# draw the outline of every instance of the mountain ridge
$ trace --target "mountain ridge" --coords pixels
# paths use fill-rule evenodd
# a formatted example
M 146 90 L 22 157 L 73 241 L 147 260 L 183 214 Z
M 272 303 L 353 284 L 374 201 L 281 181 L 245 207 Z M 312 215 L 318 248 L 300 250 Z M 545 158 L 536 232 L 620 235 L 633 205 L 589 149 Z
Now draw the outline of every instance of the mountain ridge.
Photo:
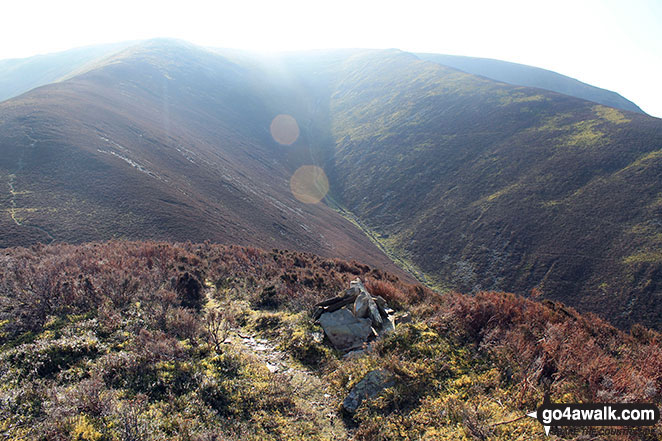
M 0 102 L 40 86 L 67 79 L 94 67 L 96 63 L 102 62 L 108 57 L 113 57 L 122 52 L 145 45 L 169 42 L 195 46 L 183 40 L 171 38 L 155 38 L 147 40 L 141 40 L 85 46 L 64 51 L 37 55 L 30 57 L 0 60 Z M 644 113 L 638 106 L 615 92 L 585 83 L 550 70 L 502 60 L 455 55 L 409 52 L 422 59 L 455 68 L 470 73 L 515 85 L 536 87 L 585 99 L 619 109 Z M 205 47 L 204 49 L 220 54 L 229 59 L 236 58 L 243 61 L 254 61 L 264 56 L 258 52 L 254 52 L 212 47 Z M 294 51 L 275 54 L 269 57 L 285 59 L 297 56 L 328 52 L 355 52 L 368 51 L 374 49 L 338 49 L 330 50 Z
M 494 59 L 454 55 L 448 55 L 425 53 L 416 53 L 422 59 L 434 62 L 461 70 L 468 73 L 484 76 L 499 81 L 515 85 L 534 87 L 581 98 L 611 107 L 634 112 L 645 114 L 636 104 L 628 100 L 616 92 L 594 86 L 550 70 L 527 65 Z
M 122 43 L 113 43 L 81 47 L 59 52 L 37 55 L 31 57 L 6 59 L 0 60 L 0 102 L 16 96 L 38 87 L 65 79 L 94 62 L 99 61 L 110 55 L 136 42 L 126 42 Z

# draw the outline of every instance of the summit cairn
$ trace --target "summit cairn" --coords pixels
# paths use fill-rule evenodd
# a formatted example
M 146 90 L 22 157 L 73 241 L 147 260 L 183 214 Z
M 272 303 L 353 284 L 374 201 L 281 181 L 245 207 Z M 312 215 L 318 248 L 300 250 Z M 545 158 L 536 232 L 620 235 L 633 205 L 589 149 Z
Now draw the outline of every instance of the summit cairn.
M 372 296 L 366 289 L 359 278 L 350 283 L 350 287 L 342 295 L 323 301 L 316 305 L 316 310 L 313 315 L 314 319 L 318 321 L 332 345 L 337 349 L 347 352 L 361 348 L 367 341 L 395 330 L 395 326 L 392 314 L 393 310 L 389 308 L 385 300 L 379 296 Z

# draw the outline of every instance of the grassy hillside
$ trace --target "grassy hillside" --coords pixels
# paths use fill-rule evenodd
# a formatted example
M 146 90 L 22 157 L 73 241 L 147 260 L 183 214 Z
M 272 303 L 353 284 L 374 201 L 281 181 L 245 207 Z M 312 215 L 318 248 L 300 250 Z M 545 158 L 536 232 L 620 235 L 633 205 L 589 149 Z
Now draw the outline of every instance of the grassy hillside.
M 623 326 L 639 321 L 655 327 L 662 323 L 659 250 L 660 182 L 662 138 L 662 121 L 538 89 L 510 86 L 421 60 L 408 53 L 376 51 L 350 56 L 335 80 L 331 102 L 332 132 L 336 141 L 334 161 L 329 165 L 334 195 L 345 208 L 357 216 L 392 253 L 409 260 L 426 274 L 436 286 L 470 292 L 484 289 L 511 290 L 525 295 L 532 292 L 598 313 Z
M 145 242 L 113 242 L 4 249 L 0 257 L 0 431 L 7 440 L 288 440 L 292 439 L 423 440 L 522 440 L 545 439 L 540 423 L 522 416 L 539 405 L 546 390 L 554 401 L 662 401 L 662 354 L 657 333 L 638 326 L 628 335 L 594 317 L 553 302 L 537 303 L 511 294 L 482 292 L 473 297 L 454 293 L 441 295 L 362 264 L 295 252 L 203 244 L 176 244 Z M 310 317 L 315 303 L 344 289 L 358 276 L 373 294 L 383 296 L 397 311 L 409 311 L 413 319 L 359 357 L 345 358 L 317 338 L 320 331 Z M 354 416 L 340 413 L 341 401 L 365 373 L 376 368 L 387 369 L 396 381 L 377 398 L 365 402 Z M 278 356 L 287 369 L 273 372 L 265 352 Z M 616 439 L 647 439 L 635 431 Z M 651 439 L 662 436 L 659 426 Z
M 640 113 L 644 113 L 637 105 L 615 92 L 599 88 L 548 70 L 499 60 L 461 56 L 433 54 L 417 54 L 421 59 L 430 61 L 461 70 L 465 72 L 490 78 L 499 81 L 515 85 L 540 88 L 580 98 L 618 109 Z

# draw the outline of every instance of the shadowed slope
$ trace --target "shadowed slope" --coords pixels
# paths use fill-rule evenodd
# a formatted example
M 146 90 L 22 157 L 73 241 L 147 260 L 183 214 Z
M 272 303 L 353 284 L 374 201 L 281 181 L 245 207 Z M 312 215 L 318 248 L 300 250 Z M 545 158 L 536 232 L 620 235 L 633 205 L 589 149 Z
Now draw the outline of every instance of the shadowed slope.
M 292 172 L 281 160 L 288 148 L 273 141 L 268 130 L 272 118 L 282 111 L 261 94 L 253 74 L 219 56 L 184 43 L 157 40 L 129 48 L 95 68 L 68 81 L 46 86 L 0 105 L 0 170 L 2 182 L 2 247 L 51 240 L 78 242 L 116 237 L 215 241 L 296 248 L 334 256 L 342 255 L 397 268 L 351 224 L 323 205 L 305 205 L 292 197 L 288 182 Z

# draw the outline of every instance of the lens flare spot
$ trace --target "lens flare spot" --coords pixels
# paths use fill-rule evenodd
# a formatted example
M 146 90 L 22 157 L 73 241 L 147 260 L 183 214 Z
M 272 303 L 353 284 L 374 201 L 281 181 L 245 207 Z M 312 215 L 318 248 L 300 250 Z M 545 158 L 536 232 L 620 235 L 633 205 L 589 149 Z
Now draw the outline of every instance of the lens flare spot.
M 290 115 L 286 114 L 279 114 L 271 121 L 270 130 L 271 134 L 275 141 L 283 145 L 291 145 L 298 139 L 300 132 L 296 119 Z
M 311 204 L 319 203 L 329 191 L 329 181 L 323 169 L 317 166 L 309 165 L 305 165 L 296 170 L 290 180 L 290 188 L 295 198 L 304 203 Z

